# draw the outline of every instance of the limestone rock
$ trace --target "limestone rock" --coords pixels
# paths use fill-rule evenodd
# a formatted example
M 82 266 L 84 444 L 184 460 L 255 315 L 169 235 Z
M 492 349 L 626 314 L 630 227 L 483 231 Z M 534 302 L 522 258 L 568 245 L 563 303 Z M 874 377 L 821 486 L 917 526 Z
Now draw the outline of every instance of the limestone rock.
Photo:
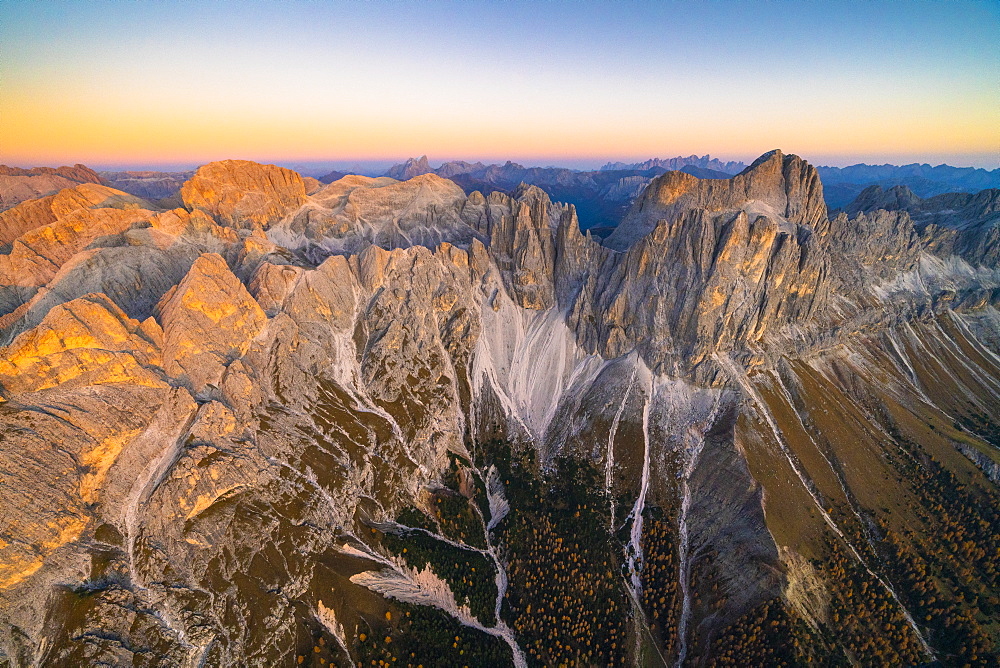
M 166 386 L 156 371 L 160 364 L 160 347 L 162 343 L 162 331 L 153 319 L 140 323 L 127 317 L 115 303 L 102 294 L 91 294 L 57 306 L 51 310 L 37 327 L 20 335 L 8 347 L 0 349 L 0 385 L 7 394 L 33 392 L 56 386 L 67 388 L 82 385 L 116 383 L 155 387 Z
M 90 523 L 94 504 L 99 501 L 106 476 L 119 455 L 144 428 L 163 400 L 166 389 L 125 383 L 57 388 L 20 396 L 0 406 L 4 429 L 3 454 L 5 493 L 0 515 L 0 535 L 18 538 L 0 542 L 0 597 L 7 602 L 13 592 L 30 602 L 28 615 L 40 629 L 42 621 L 41 609 L 51 587 L 62 577 L 79 577 L 78 562 L 65 554 L 69 546 L 94 528 Z M 34 587 L 26 578 L 37 577 Z M 43 581 L 45 589 L 36 588 Z
M 163 355 L 165 371 L 197 393 L 205 390 L 207 385 L 217 386 L 227 365 L 244 354 L 264 324 L 266 317 L 258 304 L 232 273 L 222 257 L 216 254 L 206 254 L 199 257 L 183 279 L 165 295 L 159 310 L 159 318 L 163 325 L 164 336 Z
M 466 198 L 461 188 L 449 180 L 427 174 L 401 182 L 386 177 L 376 178 L 349 176 L 328 185 L 308 199 L 307 203 L 290 219 L 272 227 L 267 234 L 271 240 L 287 248 L 312 250 L 312 257 L 318 260 L 330 254 L 345 252 L 358 253 L 370 244 L 389 249 L 415 245 L 434 246 L 443 241 L 467 246 L 476 234 L 461 217 L 461 209 Z
M 859 213 L 850 219 L 846 213 L 841 213 L 831 221 L 830 242 L 835 246 L 838 253 L 850 258 L 871 271 L 864 276 L 858 276 L 856 280 L 863 281 L 873 276 L 882 279 L 912 268 L 926 244 L 920 237 L 909 215 L 902 211 L 877 210 Z M 850 264 L 841 265 L 842 277 L 848 280 Z
M 864 189 L 853 202 L 843 209 L 851 218 L 862 212 L 869 213 L 880 209 L 892 211 L 899 210 L 907 210 L 918 204 L 921 200 L 910 189 L 902 185 L 898 185 L 885 190 L 879 185 L 873 185 Z
M 56 222 L 63 218 L 83 209 L 154 209 L 149 202 L 120 191 L 101 185 L 87 183 L 60 191 L 55 194 L 22 203 L 7 211 L 0 212 L 0 250 L 9 245 L 16 239 L 27 232 Z
M 0 342 L 5 343 L 20 333 L 37 325 L 54 306 L 91 293 L 102 293 L 108 296 L 131 317 L 141 321 L 153 314 L 155 306 L 165 291 L 178 282 L 199 253 L 199 248 L 183 244 L 164 250 L 154 245 L 127 245 L 90 249 L 78 253 L 62 266 L 51 281 L 0 318 Z
M 324 183 L 313 177 L 303 177 L 303 181 L 305 189 L 307 195 L 313 195 L 324 187 Z
M 861 193 L 845 210 L 849 214 L 853 212 L 872 213 L 880 209 L 907 213 L 913 220 L 915 227 L 922 232 L 926 243 L 940 254 L 956 253 L 976 265 L 995 266 L 1000 260 L 1000 189 L 989 189 L 974 193 L 949 193 L 921 199 L 904 186 L 896 186 L 884 192 L 879 186 L 871 186 Z
M 185 207 L 192 211 L 200 210 L 210 215 L 223 225 L 240 229 L 258 227 L 266 228 L 303 204 L 306 198 L 306 189 L 302 177 L 293 171 L 272 165 L 266 165 L 240 160 L 225 160 L 204 165 L 181 187 L 181 194 Z
M 700 179 L 682 172 L 668 172 L 654 180 L 643 192 L 623 221 L 607 240 L 607 245 L 618 250 L 626 249 L 651 231 L 657 221 L 671 218 L 689 209 L 703 208 L 713 212 L 742 208 L 752 217 L 763 215 L 814 228 L 820 228 L 826 219 L 826 208 L 822 194 L 822 185 L 815 169 L 795 155 L 786 156 L 777 150 L 763 155 L 741 173 L 729 179 L 720 180 Z
M 13 242 L 10 253 L 0 256 L 0 285 L 44 285 L 53 279 L 60 268 L 76 254 L 104 237 L 121 234 L 135 227 L 147 226 L 154 213 L 145 209 L 82 208 L 63 215 L 53 222 L 24 233 Z
M 28 317 L 33 304 L 45 297 L 45 286 L 54 282 L 65 264 L 72 264 L 84 250 L 95 246 L 116 245 L 129 231 L 147 226 L 155 214 L 147 208 L 149 203 L 105 186 L 86 183 L 40 199 L 25 202 L 0 214 L 0 342 L 8 341 L 19 332 L 38 323 L 44 315 L 44 311 Z M 101 288 L 78 291 L 70 299 L 91 292 L 103 292 Z
M 511 197 L 495 192 L 486 197 L 470 197 L 462 215 L 471 225 L 489 238 L 490 251 L 508 289 L 522 307 L 536 309 L 550 308 L 554 303 L 555 263 L 556 251 L 553 232 L 568 209 L 565 205 L 553 205 L 547 194 L 539 188 L 523 184 Z

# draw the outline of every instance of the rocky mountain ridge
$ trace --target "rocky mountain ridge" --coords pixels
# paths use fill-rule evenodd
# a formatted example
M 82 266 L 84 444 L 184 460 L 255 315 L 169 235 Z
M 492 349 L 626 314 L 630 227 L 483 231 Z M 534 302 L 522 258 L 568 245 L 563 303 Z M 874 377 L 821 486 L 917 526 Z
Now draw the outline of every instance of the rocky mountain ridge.
M 941 242 L 953 244 L 956 252 L 980 264 L 988 266 L 996 266 L 1000 257 L 1000 189 L 989 189 L 974 193 L 947 193 L 924 199 L 917 196 L 905 186 L 896 186 L 884 191 L 880 186 L 869 186 L 843 211 L 849 216 L 865 213 L 871 214 L 879 210 L 907 212 L 917 227 L 931 235 L 940 230 Z
M 79 164 L 72 167 L 64 166 L 56 168 L 42 167 L 27 169 L 0 165 L 0 212 L 21 202 L 53 193 L 80 183 L 91 183 L 107 185 L 106 181 L 94 171 L 83 165 Z
M 434 174 L 451 180 L 459 184 L 467 194 L 478 191 L 484 194 L 499 191 L 509 194 L 522 184 L 538 186 L 546 191 L 550 197 L 572 204 L 576 207 L 581 226 L 585 229 L 594 227 L 607 228 L 615 226 L 630 203 L 654 178 L 668 169 L 683 170 L 701 178 L 726 178 L 729 174 L 720 170 L 735 169 L 738 163 L 722 163 L 707 156 L 650 161 L 646 163 L 613 169 L 606 165 L 599 170 L 585 171 L 554 167 L 526 167 L 509 161 L 502 165 L 454 161 L 443 163 L 439 168 L 432 168 L 426 155 L 394 166 L 385 173 L 387 177 L 403 180 L 426 174 Z M 335 173 L 321 179 L 326 182 L 339 173 Z
M 859 164 L 841 168 L 820 166 L 816 168 L 828 189 L 827 203 L 832 208 L 842 208 L 869 186 L 875 185 L 888 189 L 897 186 L 907 187 L 923 198 L 951 192 L 973 193 L 986 189 L 1000 188 L 1000 169 L 987 170 L 982 168 L 956 167 L 944 164 L 934 166 L 914 163 L 907 165 L 875 165 Z
M 0 213 L 0 413 L 0 663 L 11 665 L 319 665 L 397 660 L 452 665 L 709 665 L 962 661 L 986 666 L 997 656 L 997 569 L 990 566 L 1000 522 L 996 488 L 1000 475 L 1000 271 L 989 241 L 997 230 L 992 194 L 925 205 L 902 193 L 869 193 L 851 212 L 829 217 L 818 172 L 799 157 L 773 150 L 731 179 L 704 180 L 676 171 L 654 177 L 606 244 L 581 230 L 575 209 L 532 185 L 482 195 L 432 173 L 404 180 L 349 176 L 319 188 L 289 169 L 237 160 L 203 165 L 181 188 L 182 206 L 171 210 L 103 186 L 84 184 Z
M 722 161 L 707 154 L 700 157 L 695 155 L 665 159 L 654 158 L 638 163 L 608 162 L 599 169 L 603 171 L 638 170 L 643 171 L 660 167 L 666 171 L 680 171 L 685 167 L 695 167 L 724 173 L 732 175 L 741 172 L 748 166 L 744 163 L 736 161 Z

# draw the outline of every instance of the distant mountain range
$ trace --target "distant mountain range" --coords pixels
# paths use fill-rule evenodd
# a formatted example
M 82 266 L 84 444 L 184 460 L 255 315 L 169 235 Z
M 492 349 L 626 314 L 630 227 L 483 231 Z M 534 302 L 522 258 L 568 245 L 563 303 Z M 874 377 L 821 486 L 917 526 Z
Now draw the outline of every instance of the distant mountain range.
M 981 190 L 1000 187 L 1000 169 L 989 170 L 969 167 L 955 167 L 943 164 L 936 166 L 915 163 L 903 166 L 858 164 L 846 167 L 816 167 L 824 183 L 825 200 L 831 209 L 840 208 L 846 205 L 870 185 L 878 185 L 888 189 L 894 186 L 905 186 L 919 197 L 928 197 L 951 192 L 976 192 Z
M 610 162 L 595 171 L 581 171 L 555 167 L 526 167 L 510 161 L 502 165 L 451 161 L 433 169 L 426 156 L 412 158 L 389 169 L 385 175 L 402 180 L 429 173 L 451 179 L 469 193 L 475 190 L 487 193 L 497 190 L 510 194 L 521 182 L 543 188 L 553 199 L 573 204 L 577 209 L 582 229 L 605 229 L 615 227 L 630 204 L 655 177 L 667 171 L 681 171 L 703 179 L 726 179 L 747 169 L 746 163 L 692 155 L 669 158 L 654 158 L 638 163 Z M 817 171 L 823 179 L 825 202 L 830 209 L 839 209 L 849 205 L 867 186 L 878 185 L 884 188 L 903 185 L 922 198 L 953 192 L 971 192 L 1000 187 L 1000 169 L 990 170 L 915 163 L 903 166 L 858 164 L 847 167 L 818 167 Z M 329 183 L 344 175 L 337 171 L 319 179 Z
M 398 180 L 405 180 L 425 174 L 434 174 L 451 180 L 460 185 L 467 194 L 477 190 L 485 194 L 496 191 L 510 194 L 522 183 L 541 187 L 555 200 L 574 204 L 583 229 L 615 227 L 627 208 L 652 179 L 667 171 L 683 171 L 699 178 L 728 178 L 747 167 L 743 163 L 719 161 L 707 155 L 702 157 L 692 156 L 666 159 L 653 159 L 637 164 L 609 163 L 598 170 L 582 171 L 557 167 L 528 167 L 509 161 L 504 164 L 485 164 L 481 162 L 449 161 L 434 169 L 429 163 L 427 156 L 413 158 L 389 168 L 385 175 Z M 345 176 L 342 172 L 333 172 L 318 179 L 328 183 Z
M 654 158 L 638 163 L 608 162 L 599 169 L 603 171 L 634 170 L 645 170 L 657 168 L 661 168 L 665 171 L 683 171 L 683 167 L 695 167 L 734 175 L 746 169 L 747 165 L 742 162 L 732 161 L 724 162 L 707 155 L 700 157 L 695 155 L 665 159 Z
M 497 191 L 510 194 L 522 183 L 539 186 L 554 200 L 574 204 L 583 229 L 593 230 L 599 235 L 609 233 L 621 220 L 627 208 L 654 178 L 667 171 L 680 171 L 702 179 L 727 179 L 747 168 L 743 162 L 719 160 L 710 155 L 653 159 L 638 163 L 609 162 L 597 170 L 584 171 L 558 167 L 529 167 L 509 161 L 503 164 L 486 164 L 482 162 L 450 161 L 433 168 L 427 157 L 413 158 L 389 168 L 384 175 L 399 180 L 406 180 L 425 174 L 434 174 L 454 181 L 468 194 L 477 190 L 485 194 Z M 858 164 L 846 167 L 816 167 L 824 183 L 824 200 L 832 211 L 847 206 L 869 186 L 877 185 L 886 190 L 903 185 L 921 199 L 952 192 L 971 192 L 1000 187 L 1000 170 L 915 163 L 903 166 Z M 167 206 L 176 198 L 181 185 L 193 173 L 141 171 L 96 173 L 81 165 L 74 167 L 24 169 L 0 167 L 0 211 L 26 198 L 41 196 L 72 185 L 80 179 L 103 183 L 145 199 L 161 200 Z M 317 179 L 329 184 L 355 172 L 333 171 Z

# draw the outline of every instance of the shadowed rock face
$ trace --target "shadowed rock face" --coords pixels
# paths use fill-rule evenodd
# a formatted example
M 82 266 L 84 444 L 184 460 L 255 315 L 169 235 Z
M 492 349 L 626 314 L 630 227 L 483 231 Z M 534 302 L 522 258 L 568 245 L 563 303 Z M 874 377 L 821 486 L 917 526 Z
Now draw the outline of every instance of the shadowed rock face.
M 981 193 L 943 202 L 869 192 L 851 211 L 829 218 L 816 171 L 798 157 L 774 151 L 731 179 L 703 180 L 676 171 L 654 178 L 605 245 L 580 231 L 575 211 L 533 185 L 482 196 L 410 164 L 404 180 L 348 176 L 319 189 L 289 170 L 239 160 L 205 164 L 181 189 L 184 207 L 168 210 L 105 186 L 85 184 L 18 205 L 0 215 L 0 485 L 0 665 L 334 665 L 396 660 L 427 665 L 688 664 L 826 661 L 910 665 L 945 656 L 991 660 L 997 574 L 984 556 L 997 549 L 1000 394 L 1000 272 L 996 260 L 995 196 Z M 940 574 L 938 583 L 915 579 L 922 570 Z
M 101 172 L 101 177 L 112 187 L 149 200 L 159 200 L 178 197 L 180 189 L 185 182 L 193 176 L 194 172 L 122 171 L 124 172 Z
M 977 193 L 947 193 L 924 199 L 919 198 L 904 186 L 897 186 L 884 191 L 878 186 L 871 186 L 864 191 L 844 211 L 849 215 L 873 212 L 877 210 L 904 211 L 911 217 L 917 227 L 936 237 L 938 245 L 949 245 L 954 252 L 970 259 L 979 264 L 996 266 L 1000 257 L 1000 189 L 983 190 Z

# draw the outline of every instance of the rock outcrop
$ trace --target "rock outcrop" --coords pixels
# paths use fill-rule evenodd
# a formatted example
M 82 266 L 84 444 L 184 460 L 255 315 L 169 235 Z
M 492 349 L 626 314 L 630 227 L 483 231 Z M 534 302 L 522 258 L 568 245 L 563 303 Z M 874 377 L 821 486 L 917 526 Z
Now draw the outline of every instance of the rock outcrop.
M 876 184 L 864 189 L 853 202 L 844 208 L 845 213 L 852 217 L 860 213 L 870 213 L 880 209 L 889 211 L 902 210 L 907 210 L 920 203 L 920 199 L 906 186 L 894 186 L 886 190 Z
M 217 219 L 220 224 L 241 229 L 249 229 L 255 227 L 265 228 L 305 202 L 306 190 L 302 177 L 293 171 L 272 165 L 266 165 L 240 160 L 226 160 L 203 165 L 181 189 L 181 196 L 185 206 L 189 211 L 200 210 Z
M 5 349 L 6 355 L 0 362 L 0 383 L 10 395 L 39 391 L 58 386 L 64 389 L 82 385 L 88 386 L 111 383 L 156 387 L 167 387 L 158 371 L 161 366 L 160 352 L 163 342 L 163 335 L 159 325 L 151 318 L 141 323 L 127 317 L 116 304 L 102 293 L 85 296 L 54 307 L 38 326 L 20 335 Z
M 132 209 L 149 207 L 149 202 L 102 185 L 84 184 L 79 186 L 63 189 L 52 195 L 27 201 L 7 211 L 0 213 L 0 251 L 9 252 L 10 245 L 19 237 L 28 232 L 64 219 L 68 214 L 85 209 Z
M 1000 259 L 1000 189 L 988 189 L 973 193 L 946 193 L 922 199 L 904 186 L 896 186 L 884 191 L 880 186 L 871 186 L 861 193 L 845 210 L 846 214 L 870 213 L 880 210 L 906 212 L 916 226 L 940 248 L 945 244 L 953 252 L 977 264 L 995 267 Z
M 284 247 L 320 255 L 347 252 L 358 252 L 373 244 L 388 249 L 422 245 L 431 247 L 445 241 L 467 245 L 476 234 L 462 219 L 462 208 L 466 198 L 460 187 L 448 180 L 427 174 L 402 182 L 386 177 L 377 178 L 348 176 L 319 190 L 300 208 L 279 224 L 275 223 L 268 232 L 268 237 Z
M 751 217 L 762 215 L 794 224 L 820 227 L 826 219 L 826 208 L 822 194 L 822 186 L 815 169 L 796 156 L 785 156 L 779 151 L 773 151 L 762 156 L 744 171 L 728 180 L 700 179 L 682 172 L 668 172 L 648 187 L 615 231 L 607 240 L 607 245 L 618 250 L 624 250 L 649 233 L 659 220 L 674 218 L 684 210 L 701 208 L 714 212 L 742 209 Z
M 164 368 L 169 375 L 176 378 L 196 394 L 202 392 L 209 386 L 217 387 L 227 366 L 246 353 L 252 341 L 264 325 L 266 317 L 260 307 L 218 254 L 206 254 L 199 257 L 179 284 L 165 294 L 158 309 L 164 332 L 163 339 Z

